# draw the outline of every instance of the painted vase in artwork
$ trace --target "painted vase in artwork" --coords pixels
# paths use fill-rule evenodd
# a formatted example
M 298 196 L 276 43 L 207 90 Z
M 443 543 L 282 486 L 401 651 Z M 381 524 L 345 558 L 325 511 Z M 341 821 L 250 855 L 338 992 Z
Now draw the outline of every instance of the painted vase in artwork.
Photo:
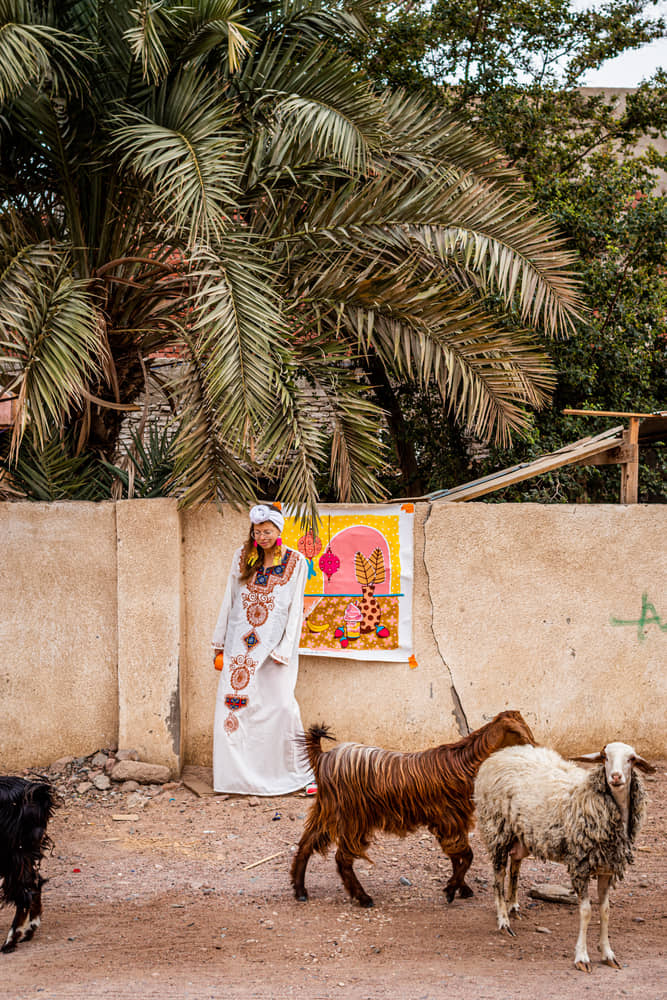
M 359 603 L 360 608 L 363 617 L 360 632 L 364 634 L 375 632 L 381 621 L 381 613 L 380 608 L 374 595 L 375 585 L 362 585 L 362 597 Z

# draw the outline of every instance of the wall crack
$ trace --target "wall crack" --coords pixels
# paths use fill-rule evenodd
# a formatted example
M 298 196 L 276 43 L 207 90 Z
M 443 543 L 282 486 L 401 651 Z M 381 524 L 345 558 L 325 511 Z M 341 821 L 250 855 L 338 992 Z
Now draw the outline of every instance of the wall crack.
M 433 618 L 434 610 L 434 604 L 431 592 L 430 577 L 426 556 L 426 531 L 433 507 L 431 503 L 423 527 L 423 534 L 424 538 L 422 560 L 426 574 L 428 595 L 430 604 L 430 625 L 434 642 L 442 663 L 449 677 L 450 683 L 450 691 L 453 703 L 452 715 L 453 715 L 461 736 L 467 736 L 471 731 L 464 708 L 454 682 L 452 671 L 443 654 L 435 631 Z

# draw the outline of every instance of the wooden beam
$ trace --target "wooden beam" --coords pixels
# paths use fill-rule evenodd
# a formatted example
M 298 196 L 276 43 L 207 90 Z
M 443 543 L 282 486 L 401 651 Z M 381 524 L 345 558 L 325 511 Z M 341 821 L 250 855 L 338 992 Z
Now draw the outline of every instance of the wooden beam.
M 500 474 L 493 476 L 449 490 L 444 496 L 432 496 L 433 502 L 458 502 L 474 499 L 513 484 L 576 462 L 582 462 L 590 456 L 596 456 L 602 453 L 619 447 L 619 437 L 613 436 L 604 441 L 592 440 L 579 447 L 560 451 Z M 618 433 L 623 429 L 620 427 L 613 429 Z
M 633 450 L 630 446 L 622 445 L 610 450 L 578 461 L 572 464 L 576 466 L 597 465 L 622 464 L 632 461 L 634 454 Z
M 560 412 L 565 415 L 592 416 L 619 417 L 624 418 L 647 418 L 653 416 L 658 416 L 662 415 L 661 411 L 656 411 L 652 413 L 641 413 L 617 411 L 578 410 L 574 409 L 564 409 Z
M 629 428 L 624 432 L 622 447 L 628 452 L 630 457 L 621 466 L 620 504 L 632 504 L 638 502 L 639 428 L 640 416 L 631 416 L 629 420 Z

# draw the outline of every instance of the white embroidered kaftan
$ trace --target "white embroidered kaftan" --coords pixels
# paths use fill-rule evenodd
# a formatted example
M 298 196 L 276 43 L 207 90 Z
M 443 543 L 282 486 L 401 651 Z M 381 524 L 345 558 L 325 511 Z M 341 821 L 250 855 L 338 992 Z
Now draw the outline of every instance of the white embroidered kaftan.
M 245 583 L 240 580 L 241 547 L 234 554 L 232 567 L 213 638 L 213 646 L 224 650 L 224 663 L 219 682 L 215 712 L 213 765 L 215 790 L 221 792 L 275 796 L 298 790 L 314 779 L 307 763 L 302 762 L 301 749 L 294 739 L 304 731 L 294 693 L 298 669 L 298 655 L 307 567 L 306 559 L 296 551 L 286 548 L 278 565 L 265 569 L 262 565 Z

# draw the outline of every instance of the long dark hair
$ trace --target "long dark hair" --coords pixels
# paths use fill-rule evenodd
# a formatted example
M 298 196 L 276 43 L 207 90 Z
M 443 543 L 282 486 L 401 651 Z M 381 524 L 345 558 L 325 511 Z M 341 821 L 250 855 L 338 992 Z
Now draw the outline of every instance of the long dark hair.
M 248 580 L 256 571 L 263 562 L 263 554 L 254 543 L 254 524 L 251 525 L 248 537 L 244 544 L 240 561 L 240 580 L 244 582 Z M 273 505 L 268 505 L 268 510 L 280 513 L 280 507 Z M 254 556 L 252 562 L 248 561 Z

